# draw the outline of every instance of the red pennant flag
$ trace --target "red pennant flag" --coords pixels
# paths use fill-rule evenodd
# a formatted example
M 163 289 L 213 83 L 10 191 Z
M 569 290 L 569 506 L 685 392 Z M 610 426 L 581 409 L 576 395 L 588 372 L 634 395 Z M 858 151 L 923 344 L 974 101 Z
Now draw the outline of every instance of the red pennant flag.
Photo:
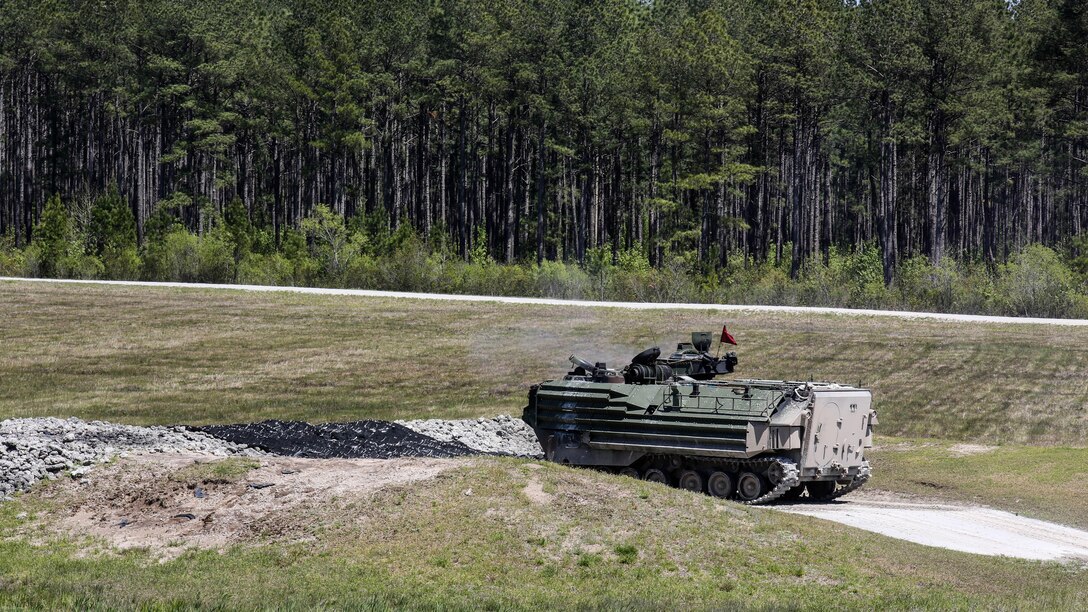
M 727 331 L 726 325 L 723 324 L 723 327 L 720 342 L 723 343 L 727 343 L 733 345 L 737 345 L 737 343 L 733 336 Z

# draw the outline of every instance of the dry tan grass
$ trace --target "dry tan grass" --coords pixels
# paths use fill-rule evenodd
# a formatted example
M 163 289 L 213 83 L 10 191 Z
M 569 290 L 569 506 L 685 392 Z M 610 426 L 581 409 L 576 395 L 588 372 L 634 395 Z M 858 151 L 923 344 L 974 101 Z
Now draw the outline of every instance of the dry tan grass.
M 649 345 L 668 349 L 695 330 L 715 330 L 723 321 L 720 312 L 656 311 L 249 293 L 225 291 L 39 284 L 0 282 L 0 416 L 69 415 L 134 423 L 204 423 L 289 418 L 319 421 L 365 418 L 467 417 L 520 412 L 529 384 L 565 373 L 569 353 L 618 365 Z M 872 386 L 883 433 L 985 442 L 1082 445 L 1088 434 L 1088 329 L 914 321 L 855 316 L 741 313 L 729 315 L 730 328 L 739 339 L 739 377 L 833 380 Z

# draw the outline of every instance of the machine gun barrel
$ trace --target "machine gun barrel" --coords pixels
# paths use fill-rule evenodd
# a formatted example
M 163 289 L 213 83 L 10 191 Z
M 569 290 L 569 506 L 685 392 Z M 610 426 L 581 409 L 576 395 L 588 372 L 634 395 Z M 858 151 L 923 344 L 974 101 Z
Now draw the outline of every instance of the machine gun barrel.
M 576 367 L 580 367 L 589 372 L 594 372 L 598 369 L 596 365 L 578 357 L 572 354 L 569 358 L 569 361 Z

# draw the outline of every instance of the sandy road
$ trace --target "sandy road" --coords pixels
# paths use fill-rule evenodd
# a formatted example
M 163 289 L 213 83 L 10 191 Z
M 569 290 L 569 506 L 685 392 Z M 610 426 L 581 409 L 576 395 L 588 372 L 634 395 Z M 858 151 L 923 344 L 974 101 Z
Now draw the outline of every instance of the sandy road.
M 40 279 L 0 277 L 0 282 L 8 281 L 54 283 L 71 283 L 109 285 L 249 291 L 256 292 L 283 292 L 311 294 L 406 299 L 415 299 L 588 307 L 602 307 L 641 310 L 665 309 L 672 310 L 693 310 L 731 312 L 774 312 L 804 314 L 823 314 L 886 317 L 902 319 L 919 319 L 954 322 L 1078 326 L 1088 326 L 1087 319 L 1056 319 L 1024 317 L 991 316 L 922 312 L 816 307 L 681 303 L 615 302 L 514 297 L 424 293 L 328 288 L 160 282 L 91 280 Z
M 1035 560 L 1072 560 L 1088 562 L 1088 531 L 1020 516 L 1012 513 L 978 506 L 960 505 L 947 502 L 902 497 L 895 494 L 882 492 L 857 492 L 830 504 L 783 504 L 772 506 L 775 510 L 829 520 L 919 544 L 984 555 L 1003 556 Z

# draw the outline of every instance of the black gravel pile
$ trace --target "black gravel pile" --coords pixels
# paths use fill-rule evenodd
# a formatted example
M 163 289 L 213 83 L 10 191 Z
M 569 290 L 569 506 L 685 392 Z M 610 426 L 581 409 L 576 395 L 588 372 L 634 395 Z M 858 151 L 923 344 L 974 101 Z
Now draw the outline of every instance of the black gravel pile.
M 454 457 L 481 453 L 459 442 L 444 442 L 416 432 L 404 426 L 392 422 L 369 420 L 314 425 L 305 422 L 269 420 L 257 423 L 207 426 L 194 429 L 220 439 L 257 448 L 276 455 L 309 458 L 343 458 Z

